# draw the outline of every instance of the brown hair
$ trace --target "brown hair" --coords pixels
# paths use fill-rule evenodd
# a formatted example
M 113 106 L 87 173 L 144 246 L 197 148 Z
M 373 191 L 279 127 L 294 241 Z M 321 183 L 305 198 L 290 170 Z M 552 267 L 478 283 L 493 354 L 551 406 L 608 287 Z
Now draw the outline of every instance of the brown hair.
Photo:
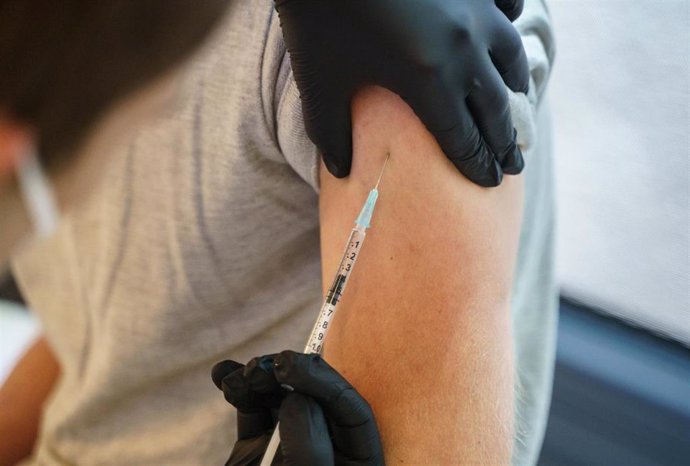
M 92 125 L 114 101 L 132 92 L 174 66 L 198 46 L 222 16 L 228 0 L 0 0 L 0 109 L 19 121 L 30 124 L 38 134 L 39 152 L 47 168 L 55 168 L 79 145 Z

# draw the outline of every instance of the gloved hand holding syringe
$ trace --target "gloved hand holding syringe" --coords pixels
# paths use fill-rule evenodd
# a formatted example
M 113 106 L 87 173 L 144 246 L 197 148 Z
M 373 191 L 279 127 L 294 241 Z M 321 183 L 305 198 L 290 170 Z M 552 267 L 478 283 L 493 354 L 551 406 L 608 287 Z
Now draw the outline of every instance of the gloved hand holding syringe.
M 339 301 L 345 289 L 349 276 L 352 272 L 366 235 L 366 229 L 370 227 L 371 220 L 378 197 L 378 188 L 390 155 L 388 155 L 380 172 L 376 185 L 370 192 L 355 222 L 355 226 L 352 230 L 348 240 L 334 279 L 328 291 L 320 312 L 304 351 L 306 353 L 322 353 L 324 342 Z M 261 466 L 270 466 L 280 444 L 279 425 L 277 424 L 261 462 Z

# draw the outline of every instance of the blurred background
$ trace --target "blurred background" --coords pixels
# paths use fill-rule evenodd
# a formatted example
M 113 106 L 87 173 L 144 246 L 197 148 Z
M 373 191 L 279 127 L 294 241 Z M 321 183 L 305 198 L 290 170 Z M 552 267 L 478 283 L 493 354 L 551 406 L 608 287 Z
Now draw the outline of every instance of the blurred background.
M 557 42 L 557 58 L 549 90 L 552 108 L 559 210 L 558 259 L 561 293 L 558 356 L 551 412 L 540 465 L 690 465 L 690 0 L 550 0 Z M 37 330 L 36 322 L 16 303 L 19 295 L 0 270 L 0 354 L 0 384 L 15 361 Z
M 686 0 L 586 1 L 553 0 L 549 2 L 557 41 L 556 63 L 550 83 L 558 196 L 558 266 L 562 299 L 559 329 L 558 355 L 551 412 L 541 458 L 542 465 L 613 465 L 690 464 L 690 118 L 690 2 Z

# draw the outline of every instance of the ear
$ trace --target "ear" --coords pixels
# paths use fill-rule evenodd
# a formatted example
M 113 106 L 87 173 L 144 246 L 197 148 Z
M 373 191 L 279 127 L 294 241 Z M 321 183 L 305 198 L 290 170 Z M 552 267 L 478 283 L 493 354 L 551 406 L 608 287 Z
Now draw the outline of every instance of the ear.
M 0 114 L 0 180 L 7 178 L 15 169 L 27 152 L 28 147 L 32 143 L 33 133 L 28 126 Z

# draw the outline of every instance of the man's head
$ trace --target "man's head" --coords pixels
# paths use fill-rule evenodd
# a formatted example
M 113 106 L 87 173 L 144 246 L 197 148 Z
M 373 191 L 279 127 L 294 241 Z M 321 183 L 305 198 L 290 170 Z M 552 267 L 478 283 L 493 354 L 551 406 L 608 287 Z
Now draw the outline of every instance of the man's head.
M 112 0 L 104 1 L 82 0 L 0 0 L 0 267 L 12 239 L 6 238 L 6 231 L 22 230 L 16 225 L 23 220 L 12 221 L 9 215 L 17 210 L 8 199 L 13 196 L 13 173 L 34 148 L 43 167 L 52 178 L 72 170 L 77 161 L 80 147 L 92 136 L 92 131 L 117 103 L 132 110 L 127 100 L 139 92 L 143 98 L 138 100 L 147 105 L 159 103 L 162 88 L 169 88 L 171 71 L 200 44 L 223 15 L 229 0 Z M 147 88 L 157 88 L 157 98 L 148 98 L 140 91 Z

